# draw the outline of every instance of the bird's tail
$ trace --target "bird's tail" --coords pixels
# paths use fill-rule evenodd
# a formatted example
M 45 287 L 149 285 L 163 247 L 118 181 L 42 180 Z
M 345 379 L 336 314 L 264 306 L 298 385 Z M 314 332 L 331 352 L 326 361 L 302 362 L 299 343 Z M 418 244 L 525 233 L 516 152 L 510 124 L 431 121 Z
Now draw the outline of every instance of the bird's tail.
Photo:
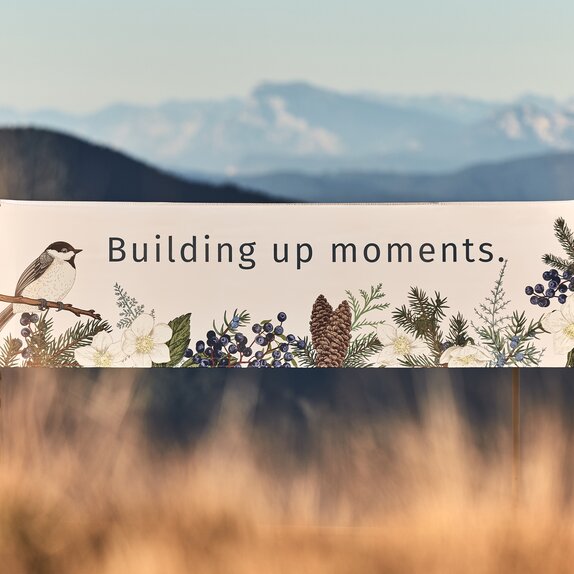
M 14 315 L 13 304 L 9 304 L 1 313 L 0 311 L 0 332 L 1 332 Z

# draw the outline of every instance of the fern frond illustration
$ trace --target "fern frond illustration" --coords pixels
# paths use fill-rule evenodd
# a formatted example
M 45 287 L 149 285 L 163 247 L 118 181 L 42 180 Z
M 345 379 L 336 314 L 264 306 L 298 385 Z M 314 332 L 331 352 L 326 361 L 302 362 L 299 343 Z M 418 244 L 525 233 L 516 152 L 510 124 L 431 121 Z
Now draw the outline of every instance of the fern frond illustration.
M 122 286 L 117 283 L 114 286 L 114 291 L 116 298 L 116 304 L 120 311 L 119 313 L 120 319 L 116 325 L 118 329 L 128 329 L 136 318 L 145 313 L 145 305 L 139 303 L 136 298 L 130 296 Z M 151 315 L 154 316 L 154 312 L 152 309 Z

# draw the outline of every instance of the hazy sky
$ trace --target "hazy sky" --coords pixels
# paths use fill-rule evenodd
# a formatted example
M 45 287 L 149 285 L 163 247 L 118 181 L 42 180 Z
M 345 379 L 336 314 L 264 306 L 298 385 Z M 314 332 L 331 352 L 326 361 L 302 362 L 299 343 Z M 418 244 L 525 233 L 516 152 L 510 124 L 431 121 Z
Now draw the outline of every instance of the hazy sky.
M 209 98 L 246 94 L 261 80 L 303 80 L 343 90 L 416 93 L 453 92 L 489 98 L 510 98 L 527 91 L 565 98 L 574 95 L 573 57 L 574 53 L 574 2 L 570 0 L 225 0 L 0 0 L 0 106 L 24 108 L 54 107 L 70 111 L 91 110 L 116 101 L 153 103 L 168 99 Z

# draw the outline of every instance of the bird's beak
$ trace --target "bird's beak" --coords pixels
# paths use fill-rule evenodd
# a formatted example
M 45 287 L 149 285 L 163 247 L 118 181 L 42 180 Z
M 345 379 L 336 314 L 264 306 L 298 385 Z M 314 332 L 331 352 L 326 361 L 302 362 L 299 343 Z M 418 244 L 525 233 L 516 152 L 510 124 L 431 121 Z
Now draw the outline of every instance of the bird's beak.
M 84 250 L 80 249 L 74 249 L 74 253 L 77 254 L 81 253 Z

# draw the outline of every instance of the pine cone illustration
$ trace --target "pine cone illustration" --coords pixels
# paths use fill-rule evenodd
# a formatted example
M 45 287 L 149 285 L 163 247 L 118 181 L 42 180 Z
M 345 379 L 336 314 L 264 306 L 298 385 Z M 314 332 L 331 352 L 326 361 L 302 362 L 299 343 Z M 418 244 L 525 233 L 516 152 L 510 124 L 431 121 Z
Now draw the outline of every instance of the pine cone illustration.
M 333 313 L 324 334 L 320 347 L 317 348 L 317 366 L 325 368 L 337 368 L 342 366 L 348 351 L 351 339 L 351 332 L 352 316 L 351 309 L 347 301 L 343 301 Z
M 310 325 L 311 339 L 313 347 L 317 350 L 322 346 L 324 335 L 333 313 L 333 309 L 325 297 L 321 294 L 317 298 L 313 306 L 311 316 Z

